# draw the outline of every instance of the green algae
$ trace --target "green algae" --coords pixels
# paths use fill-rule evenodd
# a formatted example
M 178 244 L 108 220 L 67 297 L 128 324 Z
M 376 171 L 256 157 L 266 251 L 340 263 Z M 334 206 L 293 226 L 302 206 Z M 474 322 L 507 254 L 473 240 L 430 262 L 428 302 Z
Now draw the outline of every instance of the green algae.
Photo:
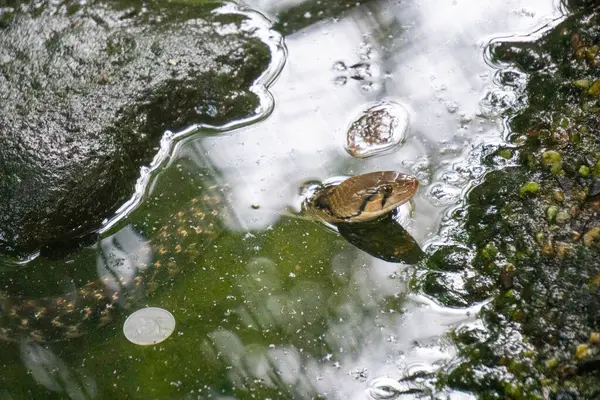
M 542 164 L 550 169 L 553 174 L 559 174 L 562 170 L 562 158 L 559 152 L 550 150 L 546 151 L 542 154 Z
M 521 196 L 523 196 L 528 193 L 529 193 L 533 194 L 538 192 L 540 188 L 540 185 L 536 182 L 531 181 L 533 182 L 528 182 L 524 185 L 519 188 L 519 192 Z

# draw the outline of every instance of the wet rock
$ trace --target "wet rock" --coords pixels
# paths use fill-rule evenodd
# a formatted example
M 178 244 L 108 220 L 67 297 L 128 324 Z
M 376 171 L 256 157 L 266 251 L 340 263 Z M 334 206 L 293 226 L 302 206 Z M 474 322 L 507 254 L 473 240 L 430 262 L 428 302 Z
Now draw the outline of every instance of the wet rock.
M 590 10 L 569 17 L 538 40 L 518 43 L 512 40 L 491 46 L 497 64 L 512 63 L 508 69 L 530 73 L 526 83 L 527 104 L 509 115 L 510 143 L 519 148 L 515 166 L 499 168 L 486 174 L 483 180 L 468 193 L 466 209 L 455 217 L 456 225 L 467 222 L 449 234 L 457 244 L 473 249 L 475 256 L 464 261 L 462 285 L 444 275 L 434 276 L 423 274 L 421 280 L 443 296 L 448 292 L 460 293 L 464 297 L 476 294 L 491 301 L 478 313 L 485 330 L 467 336 L 458 330 L 453 339 L 463 360 L 440 374 L 440 381 L 460 390 L 467 390 L 479 398 L 597 398 L 600 391 L 597 356 L 600 320 L 597 311 L 600 306 L 599 219 L 600 201 L 595 181 L 600 175 L 598 160 L 600 146 L 597 86 L 589 93 L 600 68 L 598 53 L 600 13 Z M 469 276 L 495 281 L 496 285 L 468 285 Z M 486 254 L 489 241 L 494 242 L 499 251 L 492 261 Z M 591 81 L 570 83 L 585 78 Z M 502 265 L 511 267 L 498 272 Z M 589 343 L 581 343 L 589 335 Z
M 351 124 L 348 130 L 346 148 L 349 154 L 358 158 L 363 158 L 370 157 L 385 152 L 391 151 L 401 144 L 410 128 L 409 113 L 404 107 L 397 103 L 388 101 L 375 104 L 364 111 L 358 119 Z
M 592 183 L 589 188 L 589 192 L 588 193 L 589 197 L 596 197 L 600 195 L 600 179 L 597 178 L 593 180 Z
M 555 219 L 558 224 L 566 224 L 571 218 L 571 217 L 568 211 L 564 210 L 561 210 L 556 214 Z
M 10 2 L 0 10 L 0 149 L 0 249 L 6 252 L 29 252 L 44 246 L 73 240 L 95 229 L 132 195 L 140 167 L 151 163 L 165 129 L 177 131 L 196 123 L 220 124 L 253 114 L 258 104 L 258 97 L 248 89 L 270 62 L 269 48 L 254 36 L 251 30 L 241 28 L 245 17 L 240 14 L 211 13 L 213 6 L 180 3 L 74 2 L 36 1 Z

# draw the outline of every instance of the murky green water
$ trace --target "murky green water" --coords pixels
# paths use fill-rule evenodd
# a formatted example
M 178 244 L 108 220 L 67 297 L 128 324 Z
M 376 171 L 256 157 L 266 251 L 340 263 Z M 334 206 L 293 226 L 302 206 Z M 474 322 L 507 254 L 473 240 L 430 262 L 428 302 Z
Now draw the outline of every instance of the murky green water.
M 309 398 L 355 399 L 397 398 L 398 392 L 416 387 L 397 380 L 418 372 L 433 372 L 457 355 L 447 333 L 454 327 L 480 324 L 476 315 L 482 303 L 466 308 L 445 308 L 410 288 L 410 279 L 419 273 L 420 264 L 384 262 L 361 251 L 323 225 L 289 215 L 299 208 L 299 189 L 307 182 L 380 170 L 396 170 L 415 175 L 422 183 L 405 227 L 424 250 L 447 240 L 445 233 L 454 225 L 449 212 L 463 205 L 465 193 L 487 173 L 480 157 L 484 145 L 500 143 L 507 133 L 501 115 L 508 107 L 517 106 L 514 95 L 497 87 L 494 68 L 486 63 L 485 46 L 493 39 L 545 30 L 559 22 L 563 10 L 551 1 L 449 1 L 373 1 L 325 19 L 306 11 L 300 19 L 277 25 L 285 32 L 286 63 L 271 91 L 275 105 L 272 115 L 259 122 L 220 134 L 204 129 L 178 143 L 166 166 L 152 176 L 142 204 L 104 231 L 101 241 L 70 255 L 50 259 L 39 258 L 18 269 L 5 267 L 1 274 L 5 309 L 31 302 L 2 321 L 18 328 L 2 334 L 15 341 L 0 343 L 0 399 L 48 398 L 102 399 Z M 392 153 L 362 160 L 351 158 L 344 148 L 346 130 L 362 110 L 380 100 L 394 100 L 410 111 L 411 128 L 401 149 Z M 144 306 L 157 306 L 172 312 L 177 323 L 173 336 L 156 346 L 140 347 L 128 342 L 121 330 L 128 313 Z M 296 2 L 248 1 L 249 5 L 275 20 Z M 467 393 L 440 389 L 437 397 L 470 398 Z M 449 285 L 459 287 L 465 278 L 458 273 Z M 64 317 L 44 321 L 57 308 Z M 49 344 L 35 340 L 51 331 Z M 100 287 L 85 284 L 103 277 Z M 99 301 L 108 306 L 93 312 Z

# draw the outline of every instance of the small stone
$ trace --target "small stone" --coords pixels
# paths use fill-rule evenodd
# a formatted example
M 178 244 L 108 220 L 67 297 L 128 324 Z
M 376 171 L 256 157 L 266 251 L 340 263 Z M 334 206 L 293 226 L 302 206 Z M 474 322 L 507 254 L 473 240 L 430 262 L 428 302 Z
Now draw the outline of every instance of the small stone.
M 405 138 L 407 133 L 410 129 L 410 117 L 409 113 L 403 106 L 398 103 L 389 101 L 383 101 L 373 105 L 362 112 L 360 116 L 350 125 L 346 135 L 346 149 L 351 156 L 358 158 L 364 158 L 369 157 L 393 150 L 399 146 Z
M 554 200 L 558 202 L 563 202 L 565 198 L 565 195 L 563 191 L 559 190 L 554 190 L 553 195 Z
M 566 253 L 570 250 L 570 246 L 568 243 L 562 242 L 559 242 L 555 243 L 555 250 L 557 255 L 562 258 L 563 257 L 564 257 Z
M 561 154 L 556 151 L 550 150 L 542 153 L 542 163 L 545 167 L 549 168 L 553 174 L 557 174 L 561 172 L 562 168 L 562 158 Z
M 555 219 L 558 224 L 564 224 L 568 222 L 571 218 L 571 216 L 568 211 L 562 210 L 557 213 Z
M 514 284 L 514 278 L 516 269 L 514 265 L 512 264 L 507 264 L 503 269 L 500 274 L 499 278 L 501 285 L 505 288 L 503 289 L 509 290 L 513 288 Z
M 531 181 L 523 185 L 519 190 L 520 195 L 523 196 L 528 193 L 534 194 L 538 192 L 540 188 L 540 187 L 539 183 Z
M 600 179 L 594 179 L 592 183 L 589 188 L 588 192 L 588 196 L 591 197 L 595 197 L 599 195 L 600 195 Z
M 600 95 L 600 80 L 595 80 L 591 85 L 591 86 L 588 91 L 588 94 L 592 96 L 596 96 Z
M 577 346 L 575 354 L 576 358 L 581 359 L 585 358 L 589 353 L 589 346 L 586 344 L 581 344 Z
M 600 177 L 600 159 L 595 165 L 592 170 L 592 176 L 596 177 Z
M 497 254 L 498 253 L 498 249 L 495 245 L 494 243 L 490 242 L 485 245 L 485 246 L 482 251 L 482 256 L 485 258 L 490 259 L 494 258 Z
M 542 253 L 547 256 L 551 256 L 554 255 L 554 247 L 552 242 L 550 241 L 549 241 L 543 245 L 541 251 L 542 249 Z
M 600 227 L 594 227 L 590 229 L 583 235 L 583 241 L 586 246 L 590 246 L 594 241 L 594 240 L 600 236 Z
M 563 128 L 558 128 L 553 134 L 553 139 L 555 143 L 561 147 L 565 146 L 569 143 L 570 139 L 568 132 Z
M 547 208 L 546 213 L 547 220 L 550 222 L 554 221 L 555 218 L 558 212 L 558 207 L 556 206 L 551 206 Z
M 579 79 L 581 80 L 576 80 L 572 82 L 572 85 L 579 88 L 583 89 L 587 89 L 589 88 L 591 83 L 590 80 L 586 79 Z

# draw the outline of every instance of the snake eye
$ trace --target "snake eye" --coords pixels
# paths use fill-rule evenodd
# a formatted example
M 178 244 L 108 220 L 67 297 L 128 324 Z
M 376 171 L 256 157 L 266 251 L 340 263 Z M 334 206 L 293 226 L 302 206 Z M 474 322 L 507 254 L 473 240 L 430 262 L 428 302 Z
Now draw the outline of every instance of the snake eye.
M 383 196 L 381 200 L 381 207 L 384 208 L 386 204 L 388 199 L 389 199 L 393 192 L 393 188 L 389 185 L 384 185 L 381 187 L 381 191 Z

